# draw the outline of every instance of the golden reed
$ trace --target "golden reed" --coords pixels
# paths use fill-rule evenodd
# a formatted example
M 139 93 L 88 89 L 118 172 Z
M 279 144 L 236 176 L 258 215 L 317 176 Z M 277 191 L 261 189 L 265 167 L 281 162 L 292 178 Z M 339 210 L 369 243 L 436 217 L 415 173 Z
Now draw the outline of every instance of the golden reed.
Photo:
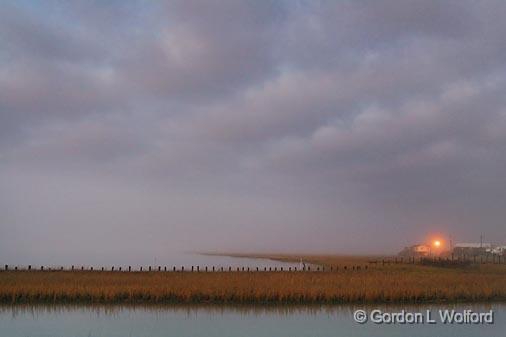
M 444 268 L 399 264 L 386 267 L 378 266 L 359 271 L 343 270 L 342 264 L 353 260 L 339 259 L 328 257 L 311 257 L 306 260 L 327 265 L 340 266 L 339 271 L 327 272 L 148 272 L 27 271 L 0 271 L 0 302 L 5 303 L 232 303 L 270 303 L 274 304 L 291 303 L 403 303 L 479 301 L 506 301 L 506 265 L 484 265 L 465 268 Z

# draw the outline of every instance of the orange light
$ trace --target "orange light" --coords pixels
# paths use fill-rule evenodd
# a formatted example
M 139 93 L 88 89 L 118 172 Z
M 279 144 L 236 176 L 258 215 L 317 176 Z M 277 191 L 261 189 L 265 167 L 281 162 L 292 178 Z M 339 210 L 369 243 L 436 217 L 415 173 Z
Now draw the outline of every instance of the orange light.
M 434 243 L 433 243 L 436 248 L 439 248 L 441 246 L 441 242 L 439 240 L 435 240 Z

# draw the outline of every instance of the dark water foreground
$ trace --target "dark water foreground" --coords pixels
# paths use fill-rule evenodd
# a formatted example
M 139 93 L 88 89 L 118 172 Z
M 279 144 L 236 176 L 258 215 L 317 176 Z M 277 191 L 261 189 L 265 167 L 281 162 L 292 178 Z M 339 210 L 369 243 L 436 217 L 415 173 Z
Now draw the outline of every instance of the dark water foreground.
M 335 336 L 389 336 L 425 336 L 457 336 L 466 337 L 483 336 L 500 337 L 505 336 L 506 326 L 506 304 L 490 304 L 474 305 L 459 304 L 455 305 L 391 306 L 275 306 L 270 307 L 248 306 L 74 306 L 46 306 L 42 305 L 30 306 L 0 306 L 0 336 L 19 337 L 109 337 L 202 336 L 242 336 L 246 337 L 277 336 L 295 337 L 300 336 L 324 337 Z M 374 323 L 370 321 L 364 324 L 357 323 L 354 319 L 354 312 L 359 309 L 364 309 L 369 316 L 374 309 L 389 314 L 402 312 L 419 313 L 425 318 L 428 310 L 437 322 L 433 325 L 426 322 L 413 324 L 405 323 Z M 487 313 L 492 309 L 494 316 L 494 323 L 472 324 L 445 324 L 439 321 L 439 309 L 460 312 L 469 311 Z

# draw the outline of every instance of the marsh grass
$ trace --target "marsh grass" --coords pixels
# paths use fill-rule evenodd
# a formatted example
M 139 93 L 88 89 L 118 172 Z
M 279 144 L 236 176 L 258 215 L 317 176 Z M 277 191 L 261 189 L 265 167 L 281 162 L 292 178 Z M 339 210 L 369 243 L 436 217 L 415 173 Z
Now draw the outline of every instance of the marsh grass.
M 223 303 L 227 304 L 268 303 L 274 304 L 289 303 L 320 303 L 324 304 L 347 303 L 404 303 L 506 301 L 506 265 L 483 265 L 457 269 L 448 269 L 416 265 L 398 264 L 385 267 L 378 266 L 359 271 L 344 270 L 340 268 L 338 272 L 165 272 L 132 272 L 32 271 L 0 271 L 0 302 L 5 303 L 189 303 Z M 349 258 L 322 256 L 306 257 L 306 261 L 329 266 L 342 266 L 346 264 L 365 262 L 359 258 Z

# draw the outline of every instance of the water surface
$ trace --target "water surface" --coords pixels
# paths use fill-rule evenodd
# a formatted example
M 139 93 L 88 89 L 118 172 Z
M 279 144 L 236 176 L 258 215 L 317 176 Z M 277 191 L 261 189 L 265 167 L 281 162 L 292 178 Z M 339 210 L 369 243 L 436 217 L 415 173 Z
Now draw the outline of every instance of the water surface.
M 214 336 L 218 337 L 231 336 L 253 337 L 270 336 L 288 337 L 371 336 L 379 337 L 406 336 L 437 336 L 441 337 L 450 336 L 470 337 L 479 336 L 502 337 L 506 328 L 506 304 L 485 304 L 487 305 L 425 306 L 327 306 L 306 306 L 302 307 L 284 306 L 269 307 L 255 306 L 240 306 L 236 307 L 218 306 L 56 306 L 0 306 L 0 336 L 21 337 L 123 337 L 130 336 L 141 337 L 176 336 L 181 337 Z M 430 310 L 436 313 L 438 309 L 445 308 L 460 310 L 470 309 L 477 312 L 495 311 L 495 324 L 466 325 L 462 324 L 445 325 L 441 323 L 416 325 L 404 324 L 384 324 L 380 325 L 369 322 L 365 324 L 357 324 L 353 318 L 353 312 L 360 308 L 369 311 L 378 308 L 385 312 L 396 312 L 403 310 L 414 312 L 422 312 Z
M 154 258 L 151 260 L 127 261 L 106 261 L 80 264 L 79 261 L 69 261 L 65 263 L 43 263 L 44 268 L 60 269 L 61 267 L 68 269 L 73 265 L 79 270 L 83 265 L 87 270 L 92 266 L 95 270 L 99 270 L 103 267 L 109 269 L 114 266 L 117 271 L 120 267 L 126 271 L 130 265 L 134 270 L 139 270 L 142 266 L 146 271 L 150 265 L 155 271 L 160 265 L 162 268 L 166 267 L 171 271 L 175 266 L 179 271 L 183 266 L 185 270 L 190 270 L 193 265 L 195 269 L 198 265 L 203 271 L 207 265 L 209 271 L 214 266 L 217 271 L 222 267 L 225 271 L 230 267 L 235 270 L 238 268 L 247 268 L 264 270 L 264 268 L 286 268 L 295 267 L 300 268 L 302 264 L 274 260 L 263 258 L 257 258 L 235 257 L 216 255 L 207 255 L 195 253 L 172 252 L 161 258 Z M 31 263 L 10 264 L 11 269 L 17 266 L 20 269 L 26 269 L 29 264 L 35 269 L 40 269 L 40 264 Z

